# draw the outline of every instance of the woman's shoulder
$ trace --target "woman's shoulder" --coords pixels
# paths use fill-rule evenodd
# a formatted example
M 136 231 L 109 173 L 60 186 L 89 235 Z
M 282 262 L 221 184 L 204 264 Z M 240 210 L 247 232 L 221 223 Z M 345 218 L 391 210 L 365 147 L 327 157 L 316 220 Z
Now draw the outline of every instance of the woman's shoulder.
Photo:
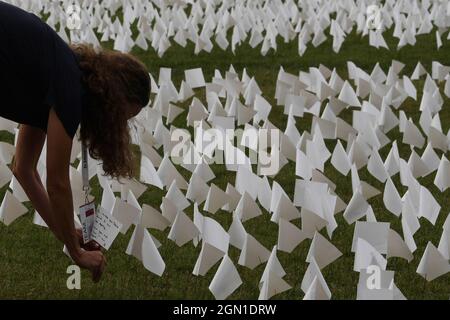
M 86 90 L 82 80 L 82 73 L 76 56 L 71 48 L 63 39 L 56 35 L 54 39 L 54 44 L 53 61 L 51 69 L 52 76 L 50 83 L 50 98 L 53 102 L 53 106 L 57 114 L 70 136 L 74 136 L 81 121 L 82 111 L 84 103 L 86 99 Z

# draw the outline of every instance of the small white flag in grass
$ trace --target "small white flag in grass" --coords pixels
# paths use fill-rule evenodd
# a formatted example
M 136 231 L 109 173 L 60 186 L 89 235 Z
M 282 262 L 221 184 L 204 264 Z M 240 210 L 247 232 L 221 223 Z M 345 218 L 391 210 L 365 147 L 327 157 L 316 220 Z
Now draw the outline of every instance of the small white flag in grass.
M 341 143 L 340 140 L 338 140 L 334 149 L 331 160 L 331 163 L 334 167 L 338 171 L 346 177 L 351 168 L 351 164 L 350 160 Z
M 315 300 L 327 300 L 331 299 L 331 295 L 332 295 L 326 282 L 317 263 L 314 258 L 312 258 L 308 267 L 303 277 L 301 284 L 301 289 L 305 294 L 309 292 L 308 299 Z
M 381 270 L 378 268 L 369 267 L 368 269 L 362 269 L 360 272 L 359 279 L 357 287 L 357 300 L 394 300 L 394 288 L 391 288 L 391 284 L 393 284 L 394 278 L 394 271 L 389 271 Z
M 169 106 L 167 116 L 166 125 L 172 123 L 180 114 L 184 112 L 184 109 L 172 104 L 169 104 Z
M 417 127 L 411 120 L 407 120 L 405 124 L 405 130 L 403 136 L 403 143 L 411 145 L 421 149 L 425 143 L 425 139 L 418 128 Z
M 414 70 L 412 75 L 411 76 L 411 80 L 416 80 L 420 78 L 422 76 L 426 74 L 427 74 L 427 72 L 426 70 L 420 62 L 418 62 Z
M 146 204 L 143 204 L 142 209 L 141 219 L 139 224 L 143 226 L 145 228 L 151 228 L 163 231 L 170 225 L 170 221 L 166 218 L 157 210 L 150 206 Z
M 439 244 L 438 249 L 441 253 L 446 259 L 450 260 L 450 213 L 447 217 L 445 224 L 444 222 L 443 230 Z
M 176 243 L 180 247 L 192 240 L 200 234 L 199 230 L 194 224 L 190 218 L 181 210 L 176 216 L 168 236 L 168 238 Z
M 215 213 L 229 202 L 229 196 L 223 190 L 219 188 L 213 183 L 211 183 L 206 200 L 205 204 L 204 205 L 204 210 L 211 213 Z
M 186 194 L 186 198 L 199 204 L 203 203 L 207 198 L 209 190 L 210 189 L 206 182 L 203 180 L 201 176 L 195 173 L 194 172 L 191 176 Z
M 137 199 L 146 191 L 148 187 L 138 181 L 134 178 L 130 179 L 124 179 L 125 181 L 126 182 L 120 185 L 121 189 L 121 195 L 122 199 L 124 199 L 128 196 L 128 192 L 131 190 L 136 199 Z
M 429 170 L 427 166 L 424 162 L 414 150 L 412 150 L 411 153 L 410 157 L 408 161 L 408 167 L 409 167 L 412 174 L 415 178 L 424 176 L 428 173 L 428 169 Z
M 411 262 L 413 258 L 413 255 L 411 251 L 405 242 L 397 232 L 391 229 L 389 229 L 388 241 L 387 258 L 394 257 L 398 257 L 406 259 L 409 262 Z
M 247 233 L 245 237 L 244 243 L 239 259 L 238 264 L 253 269 L 262 263 L 266 262 L 269 258 L 271 252 L 268 250 L 251 235 Z
M 14 221 L 21 216 L 27 213 L 28 209 L 8 190 L 6 190 L 0 209 L 0 221 L 4 223 L 7 227 Z
M 206 182 L 208 182 L 212 180 L 216 177 L 214 173 L 203 157 L 202 159 L 200 159 L 195 168 L 193 172 L 193 173 L 198 175 Z
M 178 96 L 179 101 L 182 102 L 183 102 L 190 98 L 195 94 L 190 85 L 183 80 L 180 87 L 180 90 Z
M 280 218 L 278 222 L 279 229 L 278 236 L 278 250 L 290 253 L 304 240 L 307 238 L 306 234 L 296 226 L 292 223 L 282 218 Z
M 367 269 L 370 265 L 375 265 L 379 266 L 382 270 L 386 270 L 387 260 L 368 242 L 362 238 L 358 238 L 356 244 L 355 258 L 354 262 L 354 266 L 353 270 L 359 272 L 363 269 Z
M 306 261 L 311 263 L 313 258 L 317 263 L 320 269 L 322 269 L 339 258 L 342 254 L 336 247 L 318 232 L 315 233 L 315 234 L 307 255 Z
M 159 176 L 158 175 L 156 170 L 151 162 L 146 156 L 142 155 L 141 158 L 140 177 L 140 181 L 153 185 L 161 189 L 163 189 L 164 185 Z
M 14 155 L 16 150 L 15 146 L 5 142 L 0 142 L 0 161 L 5 164 L 10 164 Z
M 236 208 L 235 212 L 238 217 L 244 222 L 253 218 L 260 216 L 262 213 L 256 202 L 252 199 L 250 195 L 245 191 L 242 196 Z
M 258 190 L 255 186 L 259 183 L 260 178 L 255 174 L 251 171 L 251 167 L 249 168 L 243 165 L 239 165 L 236 175 L 235 183 L 234 187 L 236 191 L 242 195 L 246 192 L 250 195 L 251 198 L 255 200 L 257 198 Z
M 409 213 L 410 216 L 407 218 L 402 217 L 402 229 L 404 237 L 405 242 L 411 252 L 413 253 L 417 248 L 415 241 L 413 237 L 415 230 L 412 230 L 414 221 L 414 217 L 411 216 L 413 215 Z M 416 220 L 418 221 L 417 217 L 415 217 Z M 405 214 L 406 213 L 401 214 L 404 216 Z
M 132 255 L 142 262 L 144 267 L 149 271 L 161 277 L 165 269 L 165 263 L 161 256 L 153 239 L 146 229 L 138 224 L 134 231 L 127 248 L 126 252 L 128 255 Z
M 427 171 L 422 176 L 426 176 L 430 174 L 438 169 L 440 163 L 440 159 L 434 150 L 431 144 L 429 143 L 428 143 L 421 157 L 421 158 L 423 162 L 426 166 L 427 167 Z
M 441 49 L 440 48 L 442 45 L 442 41 L 441 36 L 439 30 L 437 30 L 436 33 L 436 41 L 437 49 Z
M 244 247 L 246 235 L 247 233 L 241 221 L 237 215 L 233 213 L 233 220 L 228 231 L 228 233 L 230 236 L 230 244 L 237 248 L 241 250 Z
M 185 70 L 185 76 L 186 82 L 190 87 L 194 89 L 196 88 L 200 88 L 205 86 L 205 82 L 202 70 L 201 68 L 197 68 L 195 69 Z
M 18 201 L 23 202 L 29 201 L 29 199 L 23 188 L 15 176 L 13 176 L 10 182 L 9 187 L 12 191 L 13 195 L 17 198 Z M 73 188 L 73 189 L 77 190 L 74 188 Z
M 260 294 L 258 300 L 267 300 L 276 295 L 286 291 L 292 288 L 286 281 L 282 279 L 286 274 L 278 259 L 276 255 L 277 248 L 274 246 L 268 261 L 265 269 L 259 283 L 260 290 Z
M 400 171 L 400 160 L 399 153 L 396 141 L 393 141 L 392 146 L 384 163 L 385 167 L 387 171 L 391 177 Z
M 181 174 L 177 171 L 175 167 L 169 158 L 168 154 L 166 154 L 163 159 L 156 173 L 164 185 L 165 186 L 170 186 L 174 180 L 179 189 L 187 190 L 188 184 Z
M 227 183 L 226 191 L 225 191 L 228 196 L 228 203 L 223 206 L 222 209 L 227 211 L 230 212 L 235 210 L 240 200 L 241 196 L 241 194 L 237 191 L 235 187 L 229 183 Z
M 361 107 L 361 103 L 360 103 L 356 94 L 354 90 L 351 86 L 348 81 L 345 81 L 343 86 L 338 97 L 338 99 L 342 101 L 351 106 L 357 107 Z
M 185 196 L 177 186 L 175 180 L 173 180 L 165 196 L 168 199 L 172 201 L 172 202 L 177 208 L 180 211 L 190 206 L 190 202 L 187 200 Z
M 287 282 L 280 277 L 278 276 L 274 273 L 270 271 L 265 274 L 265 279 L 262 283 L 258 300 L 267 300 L 269 299 L 273 296 L 280 293 L 284 292 L 292 288 Z
M 378 180 L 383 183 L 385 182 L 389 175 L 379 154 L 377 150 L 373 149 L 372 153 L 369 159 L 367 166 L 368 171 Z
M 360 189 L 358 189 L 353 195 L 343 214 L 344 217 L 348 224 L 351 224 L 363 217 L 364 217 L 369 209 L 369 205 L 370 206 L 362 194 Z
M 442 192 L 446 191 L 450 186 L 450 162 L 443 154 L 440 161 L 438 169 L 435 176 L 434 183 L 439 189 Z
M 134 206 L 124 201 L 119 198 L 116 198 L 112 212 L 112 216 L 118 220 L 122 225 L 120 232 L 124 235 L 132 224 L 136 224 L 140 221 L 141 213 L 141 209 Z
M 271 218 L 271 221 L 277 223 L 280 218 L 284 219 L 288 221 L 294 220 L 300 218 L 300 213 L 289 198 L 288 198 L 286 194 L 283 193 L 278 201 L 278 204 Z
M 43 219 L 36 210 L 35 210 L 33 218 L 33 224 L 43 227 L 48 228 L 48 226 L 47 225 Z
M 355 227 L 351 251 L 355 252 L 357 248 L 357 242 L 359 238 L 366 240 L 370 244 L 380 253 L 385 254 L 388 252 L 388 237 L 390 224 L 385 222 L 365 222 L 357 221 Z
M 434 225 L 435 225 L 437 218 L 438 218 L 441 207 L 439 204 L 428 189 L 422 186 L 420 188 L 420 200 L 419 213 L 419 217 L 424 217 Z
M 428 242 L 427 246 L 419 264 L 416 272 L 422 276 L 428 281 L 431 281 L 449 272 L 450 272 L 450 263 L 432 243 Z
M 327 286 L 323 285 L 325 284 L 318 279 L 320 278 L 316 276 L 313 280 L 310 286 L 306 292 L 304 297 L 303 300 L 330 300 L 331 296 L 331 294 Z
M 277 250 L 278 250 L 277 246 L 274 246 L 271 252 L 270 256 L 268 260 L 262 276 L 260 280 L 260 286 L 261 288 L 261 284 L 265 281 L 266 277 L 267 272 L 272 272 L 278 276 L 282 278 L 286 275 L 286 273 L 279 260 L 277 256 Z
M 258 186 L 258 193 L 257 198 L 259 202 L 264 209 L 268 211 L 270 211 L 272 200 L 272 189 L 268 180 L 267 176 L 265 176 L 261 179 L 261 183 Z
M 230 236 L 223 228 L 220 223 L 211 218 L 207 217 L 203 217 L 198 210 L 198 207 L 195 207 L 195 212 L 197 212 L 201 218 L 201 220 L 198 227 L 203 241 L 213 246 L 224 253 L 224 254 L 228 252 L 228 249 L 230 240 Z
M 417 91 L 414 85 L 410 79 L 405 75 L 403 77 L 403 84 L 406 94 L 415 100 L 417 99 Z
M 313 212 L 309 210 L 302 208 L 301 213 L 301 217 L 302 229 L 301 229 L 304 234 L 308 239 L 312 239 L 313 238 L 316 231 L 320 231 L 321 230 L 328 225 L 328 221 L 324 219 L 320 216 Z
M 297 148 L 296 157 L 296 165 L 295 174 L 305 180 L 310 180 L 312 176 L 312 172 L 315 167 L 311 160 L 308 157 L 302 150 L 298 149 Z
M 209 243 L 203 241 L 201 250 L 196 262 L 194 269 L 192 273 L 197 276 L 199 275 L 204 276 L 225 254 L 225 253 Z
M 13 176 L 13 174 L 12 172 L 7 165 L 0 161 L 0 188 L 1 188 L 11 180 Z
M 221 263 L 209 286 L 209 289 L 217 300 L 224 300 L 236 290 L 243 283 L 236 268 L 230 258 L 226 254 L 222 259 Z
M 178 211 L 177 207 L 173 204 L 171 200 L 164 197 L 162 198 L 162 202 L 160 206 L 160 209 L 163 216 L 164 217 L 170 222 L 170 226 L 173 223 L 179 211 Z
M 399 216 L 401 212 L 402 208 L 402 200 L 394 184 L 390 178 L 388 178 L 386 183 L 385 186 L 383 197 L 383 202 L 385 206 L 389 211 L 397 216 Z

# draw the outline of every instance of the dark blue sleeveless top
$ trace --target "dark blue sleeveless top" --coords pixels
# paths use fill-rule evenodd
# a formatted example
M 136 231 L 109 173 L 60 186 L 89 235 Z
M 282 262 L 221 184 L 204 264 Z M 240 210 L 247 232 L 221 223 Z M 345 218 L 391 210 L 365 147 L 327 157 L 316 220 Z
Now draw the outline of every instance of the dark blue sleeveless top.
M 81 122 L 83 99 L 84 101 L 86 91 L 82 82 L 82 73 L 78 64 L 77 58 L 71 49 L 59 36 L 55 31 L 35 15 L 9 4 L 0 1 L 0 116 L 16 122 L 34 126 L 46 131 L 50 107 L 54 109 L 69 136 L 73 138 Z

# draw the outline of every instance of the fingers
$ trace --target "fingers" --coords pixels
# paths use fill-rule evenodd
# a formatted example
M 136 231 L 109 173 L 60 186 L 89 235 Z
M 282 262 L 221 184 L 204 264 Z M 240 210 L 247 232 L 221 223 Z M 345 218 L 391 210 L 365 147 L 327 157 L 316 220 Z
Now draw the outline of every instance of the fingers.
M 101 246 L 97 243 L 94 241 L 92 241 L 91 244 L 92 248 L 96 248 L 93 250 L 100 250 L 101 248 Z
M 101 262 L 92 272 L 92 279 L 94 283 L 98 283 L 100 280 L 106 266 L 107 265 L 106 258 L 101 253 Z
M 101 249 L 100 244 L 99 246 L 96 242 L 92 241 L 90 242 L 82 245 L 82 246 L 85 250 L 90 251 L 100 251 Z
M 99 251 L 101 250 L 101 246 L 97 243 L 95 241 L 91 241 L 87 243 L 84 243 L 84 242 L 81 229 L 76 229 L 76 232 L 79 239 L 79 243 L 81 247 L 87 251 Z

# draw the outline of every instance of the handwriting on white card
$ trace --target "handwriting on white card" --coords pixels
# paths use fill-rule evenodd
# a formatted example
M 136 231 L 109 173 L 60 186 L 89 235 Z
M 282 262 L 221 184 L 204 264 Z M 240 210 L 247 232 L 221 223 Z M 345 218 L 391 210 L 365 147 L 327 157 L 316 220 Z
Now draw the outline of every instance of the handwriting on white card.
M 92 240 L 96 241 L 99 245 L 108 250 L 117 236 L 122 226 L 123 225 L 112 216 L 104 212 L 99 208 L 93 228 L 91 236 Z

